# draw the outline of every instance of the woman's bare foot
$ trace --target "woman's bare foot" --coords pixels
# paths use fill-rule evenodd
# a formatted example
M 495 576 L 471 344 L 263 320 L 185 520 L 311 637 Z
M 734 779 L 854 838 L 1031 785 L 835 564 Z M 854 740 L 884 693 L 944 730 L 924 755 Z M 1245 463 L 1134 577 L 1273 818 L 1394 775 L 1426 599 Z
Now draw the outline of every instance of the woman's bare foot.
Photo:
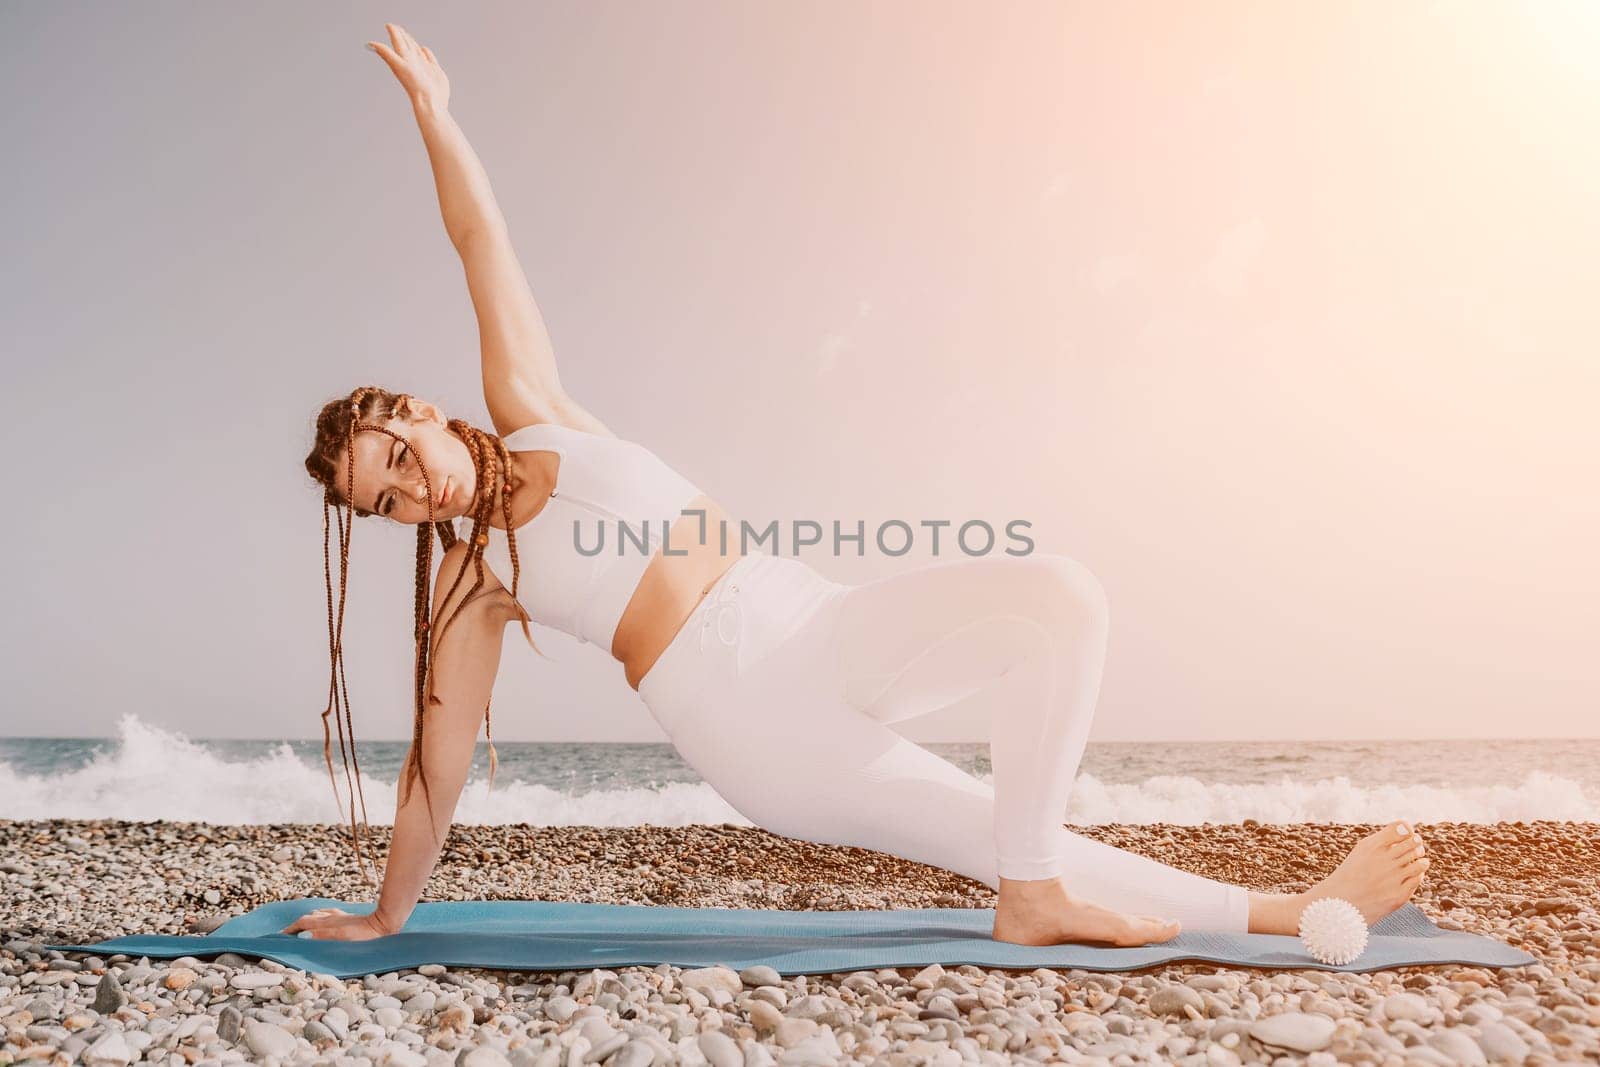
M 1314 900 L 1336 896 L 1351 903 L 1360 911 L 1369 927 L 1408 901 L 1418 888 L 1430 862 L 1425 856 L 1425 844 L 1404 821 L 1393 822 L 1361 839 L 1332 874 L 1304 893 L 1282 896 L 1252 894 L 1251 932 L 1297 934 L 1300 911 Z
M 992 937 L 998 941 L 1038 946 L 1068 942 L 1108 944 L 1120 947 L 1130 947 L 1170 940 L 1180 932 L 1178 921 L 1117 912 L 1074 896 L 1068 891 L 1060 878 L 1036 880 L 1010 880 L 1002 877 Z

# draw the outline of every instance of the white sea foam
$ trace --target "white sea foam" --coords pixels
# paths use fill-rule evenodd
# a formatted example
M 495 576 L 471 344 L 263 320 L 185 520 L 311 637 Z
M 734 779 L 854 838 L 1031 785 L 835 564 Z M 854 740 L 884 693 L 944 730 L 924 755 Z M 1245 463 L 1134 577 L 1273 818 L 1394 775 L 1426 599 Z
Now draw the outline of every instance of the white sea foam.
M 221 824 L 348 822 L 351 801 L 337 741 L 333 743 L 334 781 L 330 783 L 325 763 L 307 764 L 281 741 L 262 756 L 231 760 L 183 736 L 126 714 L 118 723 L 118 738 L 82 767 L 44 776 L 0 762 L 0 819 L 52 818 L 199 821 Z M 478 824 L 530 823 L 541 825 L 676 825 L 744 820 L 704 783 L 675 783 L 656 788 L 634 788 L 570 795 L 544 785 L 509 779 L 500 769 L 490 792 L 486 775 L 468 781 L 456 810 L 456 822 Z M 392 823 L 396 801 L 396 782 L 375 777 L 363 767 L 355 807 L 371 824 Z
M 1077 777 L 1068 810 L 1068 821 L 1079 824 L 1164 822 L 1187 825 L 1240 822 L 1248 818 L 1264 823 L 1320 822 L 1339 823 L 1380 823 L 1403 817 L 1418 823 L 1452 821 L 1482 823 L 1525 820 L 1600 821 L 1600 806 L 1575 780 L 1532 770 L 1518 784 L 1478 786 L 1390 785 L 1363 788 L 1344 777 L 1296 780 L 1285 775 L 1276 783 L 1205 782 L 1189 776 L 1156 776 L 1137 783 L 1106 783 L 1084 774 Z
M 281 741 L 251 758 L 229 758 L 181 735 L 126 714 L 101 752 L 79 767 L 48 773 L 0 762 L 0 819 L 92 818 L 195 821 L 225 824 L 347 822 L 345 776 L 334 745 L 338 805 L 322 761 L 306 762 Z M 1529 770 L 1519 783 L 1485 785 L 1358 785 L 1345 778 L 1282 777 L 1276 783 L 1208 781 L 1193 776 L 1159 775 L 1136 782 L 1108 782 L 1084 772 L 1077 778 L 1065 820 L 1075 824 L 1168 822 L 1178 824 L 1261 822 L 1383 822 L 1389 820 L 1487 822 L 1544 819 L 1600 822 L 1600 803 L 1572 778 Z M 595 825 L 682 825 L 692 823 L 750 824 L 703 781 L 570 793 L 508 775 L 502 762 L 491 792 L 484 774 L 475 774 L 464 789 L 455 821 L 474 824 Z M 396 799 L 396 782 L 362 771 L 361 785 L 368 822 L 391 823 Z

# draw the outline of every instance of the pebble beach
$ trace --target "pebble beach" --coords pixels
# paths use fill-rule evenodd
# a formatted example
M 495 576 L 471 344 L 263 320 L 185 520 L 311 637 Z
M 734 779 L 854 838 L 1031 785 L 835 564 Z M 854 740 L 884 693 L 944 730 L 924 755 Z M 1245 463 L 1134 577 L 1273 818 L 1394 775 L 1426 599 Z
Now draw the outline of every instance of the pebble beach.
M 501 1067 L 641 1067 L 671 1064 L 747 1067 L 838 1064 L 941 1065 L 1012 1063 L 1410 1065 L 1597 1063 L 1600 1047 L 1600 824 L 1584 822 L 1416 823 L 1433 863 L 1414 901 L 1440 926 L 1493 936 L 1538 957 L 1538 965 L 1496 969 L 1441 965 L 1360 974 L 1176 964 L 1122 973 L 1040 969 L 1024 973 L 960 965 L 782 977 L 768 969 L 640 967 L 554 972 L 514 972 L 433 966 L 346 980 L 231 955 L 167 960 L 44 951 L 44 943 L 86 943 L 134 933 L 201 934 L 268 901 L 317 896 L 368 902 L 344 826 L 297 824 L 232 826 L 167 821 L 47 820 L 0 822 L 0 1064 L 288 1064 Z M 456 825 L 422 899 L 531 899 L 776 909 L 993 907 L 993 892 L 961 876 L 879 853 L 804 842 L 737 825 L 612 828 Z M 1276 892 L 1306 889 L 1377 824 L 1258 824 L 1073 826 L 1073 830 L 1208 876 Z M 370 841 L 382 850 L 389 827 L 373 826 Z

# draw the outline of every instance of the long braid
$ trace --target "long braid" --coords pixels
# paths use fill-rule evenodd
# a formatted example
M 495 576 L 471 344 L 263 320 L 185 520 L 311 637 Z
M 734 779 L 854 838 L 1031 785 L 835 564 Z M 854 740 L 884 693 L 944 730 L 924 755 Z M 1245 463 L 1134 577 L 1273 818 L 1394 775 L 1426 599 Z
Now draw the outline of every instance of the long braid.
M 360 802 L 362 823 L 365 828 L 367 819 L 359 767 L 359 759 L 355 743 L 342 641 L 342 630 L 348 571 L 349 548 L 353 531 L 353 517 L 340 515 L 341 561 L 340 588 L 336 638 L 337 658 L 337 674 L 342 706 L 344 711 L 343 729 L 349 732 L 350 740 L 350 750 L 346 764 L 347 782 L 353 778 L 355 794 L 351 799 L 352 829 L 356 802 Z M 356 843 L 359 858 L 359 842 Z
M 325 583 L 328 594 L 330 623 L 330 702 L 323 714 L 325 738 L 325 761 L 332 777 L 331 751 L 326 726 L 327 717 L 332 714 L 338 726 L 348 791 L 352 778 L 354 782 L 350 811 L 352 838 L 361 872 L 368 884 L 375 882 L 365 864 L 361 846 L 361 833 L 355 822 L 356 798 L 360 798 L 362 826 L 366 826 L 367 819 L 348 697 L 348 687 L 343 666 L 342 629 L 347 592 L 349 550 L 353 519 L 347 524 L 337 508 L 340 549 L 340 576 L 337 614 L 334 613 L 329 556 L 327 550 L 326 506 L 332 502 L 331 490 L 325 489 L 324 540 Z M 345 450 L 348 483 L 351 487 L 350 499 L 354 501 L 354 454 L 349 445 L 360 419 L 360 407 L 368 392 L 363 389 L 351 401 Z M 346 757 L 344 735 L 348 726 L 352 743 Z M 341 721 L 337 713 L 342 702 L 345 717 Z
M 482 463 L 483 448 L 477 438 L 479 433 L 461 420 L 453 420 L 446 425 L 461 434 L 473 459 L 478 485 L 485 488 L 474 502 L 474 527 L 469 543 L 471 550 L 468 555 L 475 565 L 475 581 L 458 603 L 455 610 L 436 631 L 432 640 L 435 649 L 450 625 L 483 585 L 482 547 L 487 544 L 487 534 L 482 530 L 494 484 L 493 472 Z M 467 559 L 464 558 L 444 598 L 447 603 L 455 594 L 466 572 Z M 424 693 L 429 706 L 443 702 L 432 692 L 431 673 Z M 495 757 L 491 740 L 490 745 L 491 771 L 491 787 Z M 419 760 L 416 770 L 421 774 L 421 765 Z M 419 554 L 423 551 L 419 543 Z
M 355 814 L 356 796 L 360 797 L 363 827 L 367 823 L 343 661 L 342 632 L 350 541 L 355 516 L 372 514 L 355 505 L 354 434 L 369 429 L 408 443 L 405 438 L 369 420 L 391 418 L 407 400 L 404 396 L 369 386 L 325 406 L 318 419 L 318 441 L 305 465 L 312 476 L 324 485 L 324 556 L 330 636 L 330 693 L 328 709 L 323 712 L 325 758 L 332 783 L 331 741 L 326 722 L 331 713 L 338 725 L 342 756 L 345 752 L 344 732 L 347 725 L 351 734 L 350 754 L 344 759 L 348 787 L 353 763 L 357 795 L 351 797 L 351 830 L 358 861 L 364 860 Z M 415 778 L 421 777 L 428 810 L 432 811 L 431 794 L 421 759 L 425 708 L 443 703 L 432 693 L 432 663 L 443 633 L 483 586 L 488 524 L 498 484 L 512 569 L 511 594 L 528 644 L 543 657 L 528 628 L 529 617 L 517 598 L 521 573 L 511 519 L 512 478 L 509 453 L 502 439 L 456 419 L 446 423 L 466 445 L 472 457 L 480 490 L 474 502 L 473 525 L 466 553 L 445 598 L 447 603 L 464 578 L 470 558 L 476 580 L 442 627 L 432 626 L 430 589 L 432 538 L 436 533 L 447 552 L 459 540 L 451 522 L 434 520 L 432 479 L 418 457 L 427 494 L 430 518 L 418 526 L 414 608 L 415 670 L 413 742 L 402 776 L 401 803 L 405 803 Z M 341 563 L 339 607 L 334 615 L 327 515 L 331 506 L 338 520 Z M 342 452 L 349 488 L 348 523 L 333 487 L 336 457 Z M 491 734 L 490 703 L 485 704 L 485 732 L 490 758 L 489 786 L 493 783 L 498 761 Z M 361 871 L 369 884 L 374 883 L 363 862 Z M 341 723 L 336 713 L 341 703 L 346 716 Z M 335 801 L 343 810 L 335 787 Z
M 340 591 L 338 618 L 338 671 L 346 727 L 351 738 L 350 762 L 352 766 L 356 795 L 361 807 L 361 822 L 363 829 L 369 829 L 357 749 L 354 742 L 354 731 L 342 641 L 342 630 L 347 587 L 349 550 L 353 533 L 354 516 L 347 516 L 342 533 Z M 350 452 L 350 478 L 353 486 L 353 448 Z
M 331 740 L 328 728 L 328 719 L 331 714 L 338 729 L 342 759 L 349 782 L 350 760 L 345 745 L 343 723 L 335 714 L 338 703 L 337 673 L 330 669 L 329 703 L 321 715 L 324 732 L 324 753 L 332 785 L 333 771 L 331 760 Z M 331 660 L 338 645 L 335 628 L 329 550 L 329 511 L 336 508 L 330 492 L 324 494 L 323 549 L 328 609 L 327 614 L 330 655 Z M 334 795 L 342 822 L 344 809 L 342 801 L 334 784 Z M 340 524 L 341 546 L 343 542 L 343 522 L 341 515 Z M 353 792 L 350 797 L 352 817 L 355 805 Z

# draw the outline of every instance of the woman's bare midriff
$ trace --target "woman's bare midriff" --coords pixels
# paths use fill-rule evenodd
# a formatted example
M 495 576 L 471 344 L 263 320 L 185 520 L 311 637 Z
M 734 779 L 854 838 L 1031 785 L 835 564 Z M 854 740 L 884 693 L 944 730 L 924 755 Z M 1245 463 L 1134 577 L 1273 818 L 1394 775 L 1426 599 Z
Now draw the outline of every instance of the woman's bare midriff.
M 621 618 L 613 638 L 612 655 L 623 664 L 627 683 L 634 689 L 671 642 L 710 587 L 740 558 L 734 536 L 726 554 L 721 551 L 721 529 L 738 530 L 734 520 L 704 493 L 683 507 L 687 511 L 705 511 L 703 519 L 699 514 L 684 514 L 671 525 L 666 544 L 673 550 L 671 556 L 658 551 L 650 561 Z
M 614 634 L 611 654 L 623 664 L 628 685 L 635 689 L 709 589 L 739 558 L 736 523 L 730 515 L 703 493 L 684 506 L 683 511 L 706 513 L 681 515 L 671 525 L 666 543 L 673 552 L 668 556 L 658 550 L 649 563 L 624 610 Z M 529 492 L 514 498 L 512 519 L 515 529 L 532 520 L 548 501 L 550 489 L 559 483 L 559 456 L 545 449 L 510 453 Z M 730 532 L 728 553 L 721 549 L 723 523 Z M 490 516 L 490 524 L 504 530 L 503 518 L 497 512 Z M 652 520 L 652 529 L 659 530 L 659 520 Z

